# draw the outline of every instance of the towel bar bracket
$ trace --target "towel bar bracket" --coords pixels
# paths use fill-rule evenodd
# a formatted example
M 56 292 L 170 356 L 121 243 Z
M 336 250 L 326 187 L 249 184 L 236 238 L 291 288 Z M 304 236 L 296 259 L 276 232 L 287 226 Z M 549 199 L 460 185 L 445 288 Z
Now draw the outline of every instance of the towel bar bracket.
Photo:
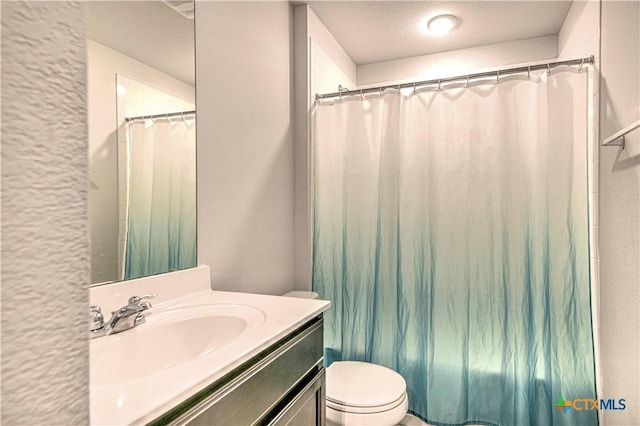
M 616 139 L 615 139 L 608 141 L 603 141 L 601 145 L 602 146 L 604 147 L 609 146 L 617 146 L 621 148 L 619 149 L 624 149 L 625 147 L 625 136 L 621 136 Z
M 601 146 L 618 146 L 624 149 L 625 145 L 625 135 L 630 132 L 640 127 L 640 119 L 607 138 L 602 141 Z

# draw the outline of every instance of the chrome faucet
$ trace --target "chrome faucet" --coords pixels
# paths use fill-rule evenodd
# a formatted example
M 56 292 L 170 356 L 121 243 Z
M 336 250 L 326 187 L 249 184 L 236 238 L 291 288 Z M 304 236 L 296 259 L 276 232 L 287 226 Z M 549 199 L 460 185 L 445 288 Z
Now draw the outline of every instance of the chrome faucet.
M 97 337 L 105 335 L 104 330 L 104 317 L 99 306 L 95 305 L 91 305 L 89 309 L 89 322 L 90 334 L 91 338 Z
M 94 305 L 90 307 L 90 333 L 92 338 L 118 333 L 135 327 L 145 322 L 145 317 L 141 312 L 149 309 L 152 307 L 151 303 L 142 300 L 156 298 L 158 293 L 139 296 L 133 296 L 129 298 L 128 304 L 115 311 L 112 312 L 112 317 L 105 323 L 100 308 Z

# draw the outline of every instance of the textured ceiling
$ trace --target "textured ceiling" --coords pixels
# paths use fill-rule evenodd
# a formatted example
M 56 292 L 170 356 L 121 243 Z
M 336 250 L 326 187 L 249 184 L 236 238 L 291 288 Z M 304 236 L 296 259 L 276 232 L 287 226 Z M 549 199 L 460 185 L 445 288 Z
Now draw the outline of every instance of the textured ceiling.
M 186 18 L 160 1 L 88 1 L 88 32 L 89 38 L 162 71 L 188 84 L 195 85 L 194 38 L 194 20 Z
M 319 18 L 335 37 L 356 64 L 365 64 L 479 46 L 496 43 L 555 34 L 559 32 L 572 2 L 568 1 L 519 1 L 311 1 L 307 2 Z M 418 28 L 421 21 L 442 13 L 452 14 L 458 16 L 458 27 L 446 36 L 438 37 L 424 35 Z

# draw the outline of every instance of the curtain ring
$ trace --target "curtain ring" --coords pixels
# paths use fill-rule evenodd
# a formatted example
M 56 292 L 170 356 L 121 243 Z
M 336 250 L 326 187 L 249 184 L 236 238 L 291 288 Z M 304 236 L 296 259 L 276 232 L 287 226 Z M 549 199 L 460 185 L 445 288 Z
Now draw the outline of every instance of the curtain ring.
M 500 82 L 499 81 L 499 75 L 500 71 L 498 69 L 496 72 L 496 83 Z
M 469 75 L 467 75 L 466 78 L 466 86 L 464 87 L 468 87 L 469 85 Z
M 364 96 L 362 88 L 360 91 L 361 100 L 364 100 Z
M 400 85 L 397 85 L 397 89 L 398 95 L 402 94 L 400 92 L 401 87 L 400 89 Z
M 382 99 L 383 88 L 381 87 L 379 87 L 379 95 Z
M 582 57 L 580 66 L 578 70 L 579 71 L 581 71 L 583 67 L 584 63 L 584 57 L 583 59 Z
M 439 78 L 438 83 L 438 90 L 441 90 L 441 81 Z
M 551 74 L 551 70 L 549 62 L 547 65 L 548 73 L 549 76 Z
M 416 82 L 414 82 L 413 85 L 413 93 L 415 96 L 416 90 Z
M 530 74 L 531 68 L 530 66 L 526 67 L 528 68 L 527 78 L 530 79 Z
M 343 99 L 342 96 L 342 92 L 340 89 L 339 94 L 339 100 L 342 104 Z

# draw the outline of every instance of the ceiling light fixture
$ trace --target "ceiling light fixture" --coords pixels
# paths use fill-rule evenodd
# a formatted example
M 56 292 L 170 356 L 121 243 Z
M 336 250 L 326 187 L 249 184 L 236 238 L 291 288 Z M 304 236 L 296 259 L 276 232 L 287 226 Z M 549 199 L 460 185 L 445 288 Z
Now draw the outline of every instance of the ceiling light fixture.
M 449 32 L 455 28 L 458 24 L 458 20 L 455 15 L 447 14 L 442 14 L 444 15 L 439 15 L 432 18 L 428 21 L 426 26 L 430 34 L 438 36 L 443 35 Z

